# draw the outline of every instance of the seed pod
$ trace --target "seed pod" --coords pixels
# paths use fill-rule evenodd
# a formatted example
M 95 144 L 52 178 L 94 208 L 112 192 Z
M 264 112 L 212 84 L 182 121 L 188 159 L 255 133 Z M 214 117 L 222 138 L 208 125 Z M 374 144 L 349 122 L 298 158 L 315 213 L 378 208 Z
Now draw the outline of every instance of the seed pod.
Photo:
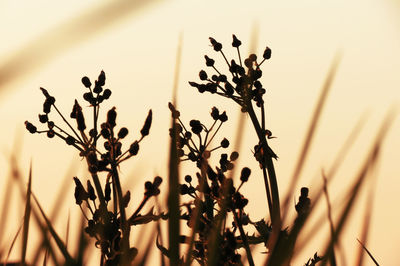
M 226 122 L 228 119 L 228 118 L 225 111 L 219 116 L 219 120 L 222 122 Z
M 68 145 L 73 145 L 75 142 L 75 138 L 71 136 L 67 136 L 65 140 Z
M 215 60 L 214 60 L 210 58 L 206 55 L 204 56 L 206 60 L 206 66 L 210 67 L 214 66 Z
M 190 175 L 186 175 L 185 178 L 184 178 L 187 183 L 190 183 L 192 181 L 192 177 Z
M 199 73 L 199 76 L 201 80 L 207 80 L 208 77 L 206 72 L 203 70 L 202 69 Z
M 120 129 L 118 133 L 118 138 L 122 139 L 126 137 L 128 133 L 128 129 L 125 127 L 124 127 Z
M 46 123 L 48 121 L 48 117 L 47 114 L 41 114 L 43 115 L 39 114 L 38 117 L 39 117 L 39 121 L 42 123 Z
M 125 195 L 124 195 L 122 199 L 122 203 L 125 209 L 127 207 L 130 201 L 131 197 L 130 191 L 128 190 Z
M 27 130 L 31 133 L 33 134 L 37 132 L 37 129 L 34 125 L 27 121 L 25 121 L 25 125 Z
M 116 108 L 114 107 L 108 111 L 107 116 L 107 123 L 110 127 L 111 128 L 115 127 L 116 123 L 116 118 L 117 114 L 115 110 Z
M 134 141 L 136 142 L 132 143 L 129 149 L 129 152 L 132 156 L 137 155 L 137 154 L 139 150 L 139 145 L 138 141 Z
M 47 101 L 45 101 L 43 105 L 43 112 L 47 114 L 50 113 L 51 109 L 51 104 Z
M 78 103 L 76 99 L 75 102 L 75 107 L 76 105 L 75 109 L 74 107 L 76 114 L 77 127 L 79 131 L 84 131 L 86 128 L 84 116 L 82 110 L 82 109 Z
M 86 76 L 84 76 L 81 81 L 82 81 L 83 85 L 87 88 L 90 88 L 92 84 L 91 83 L 90 79 Z
M 107 202 L 111 200 L 111 183 L 109 182 L 107 182 L 105 188 L 105 199 Z
M 55 134 L 54 130 L 50 130 L 48 131 L 47 132 L 47 137 L 52 138 L 56 135 Z
M 215 51 L 217 51 L 217 52 L 222 50 L 222 44 L 216 41 L 214 38 L 210 37 L 209 38 L 209 39 Z
M 42 87 L 40 87 L 40 89 L 46 98 L 46 99 L 50 97 L 51 97 L 48 92 L 47 90 Z
M 98 162 L 96 154 L 94 151 L 92 151 L 88 153 L 87 158 L 87 162 L 88 160 L 89 165 L 97 165 Z
M 172 116 L 175 120 L 176 119 L 180 117 L 180 112 L 176 110 L 175 106 L 170 102 L 169 101 L 168 106 L 172 114 Z
M 151 128 L 152 118 L 152 110 L 150 109 L 147 117 L 143 126 L 143 127 L 140 132 L 142 136 L 143 137 L 148 135 L 149 134 L 150 126 Z
M 243 182 L 247 182 L 251 173 L 251 169 L 247 167 L 244 167 L 241 172 L 240 180 Z
M 159 186 L 162 182 L 162 178 L 160 176 L 156 176 L 154 179 L 153 184 L 155 187 L 159 187 Z
M 224 138 L 221 142 L 221 147 L 223 148 L 227 148 L 229 146 L 229 142 L 228 139 Z
M 75 187 L 75 191 L 74 195 L 76 200 L 76 204 L 79 205 L 84 201 L 88 199 L 89 198 L 89 194 L 87 193 L 79 179 L 76 177 L 73 178 L 76 186 Z
M 105 89 L 103 93 L 103 98 L 105 99 L 109 99 L 109 97 L 110 97 L 112 93 L 111 90 L 107 89 Z
M 241 41 L 237 39 L 238 38 L 234 35 L 233 34 L 233 39 L 232 46 L 237 48 L 238 47 L 241 45 Z
M 106 77 L 104 71 L 102 70 L 98 77 L 98 81 L 97 79 L 99 85 L 102 86 L 106 85 L 105 84 L 105 81 Z
M 272 52 L 270 48 L 268 47 L 267 46 L 263 54 L 263 58 L 267 60 L 271 58 L 271 52 Z
M 230 161 L 234 161 L 237 160 L 238 156 L 239 158 L 239 153 L 235 151 L 231 153 L 230 157 Z
M 87 180 L 87 189 L 89 196 L 90 200 L 94 201 L 97 198 L 93 187 L 90 182 L 90 180 Z
M 102 128 L 100 134 L 101 132 L 102 137 L 106 139 L 108 139 L 110 136 L 110 132 L 108 128 Z

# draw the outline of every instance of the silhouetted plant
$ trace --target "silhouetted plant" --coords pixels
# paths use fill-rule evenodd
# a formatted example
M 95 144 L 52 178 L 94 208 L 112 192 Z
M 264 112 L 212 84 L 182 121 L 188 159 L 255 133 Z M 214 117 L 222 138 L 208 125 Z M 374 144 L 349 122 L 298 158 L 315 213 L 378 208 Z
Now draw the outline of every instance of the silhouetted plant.
M 152 121 L 152 111 L 150 110 L 141 131 L 141 138 L 135 141 L 123 152 L 121 141 L 128 135 L 128 129 L 123 127 L 116 129 L 116 120 L 117 114 L 115 106 L 107 112 L 106 121 L 99 125 L 99 117 L 100 105 L 104 100 L 108 100 L 111 95 L 111 90 L 104 88 L 106 76 L 102 70 L 93 87 L 89 77 L 82 77 L 82 83 L 89 90 L 83 94 L 84 100 L 89 103 L 93 111 L 93 127 L 87 132 L 86 121 L 82 109 L 76 99 L 69 117 L 76 121 L 76 128 L 72 126 L 57 107 L 55 97 L 51 96 L 46 89 L 40 88 L 45 97 L 43 108 L 43 114 L 39 114 L 39 121 L 47 125 L 47 129 L 39 130 L 32 123 L 25 121 L 26 129 L 31 133 L 46 134 L 49 138 L 58 137 L 78 150 L 81 157 L 85 157 L 94 185 L 88 179 L 86 189 L 78 178 L 74 176 L 75 188 L 75 196 L 76 204 L 79 205 L 88 222 L 85 232 L 96 240 L 96 245 L 102 252 L 101 264 L 110 265 L 125 265 L 131 262 L 138 252 L 135 247 L 131 247 L 129 239 L 131 226 L 150 222 L 162 218 L 167 218 L 164 214 L 156 215 L 152 211 L 143 216 L 139 213 L 150 197 L 157 196 L 160 192 L 159 187 L 162 181 L 161 177 L 155 177 L 153 182 L 147 181 L 145 185 L 144 197 L 137 209 L 132 215 L 128 216 L 125 209 L 130 201 L 130 191 L 123 192 L 119 176 L 119 167 L 122 162 L 138 154 L 140 142 L 148 135 Z M 49 118 L 52 108 L 59 114 L 69 129 L 64 129 Z M 98 146 L 99 139 L 103 139 L 104 152 Z M 99 173 L 103 173 L 107 176 L 102 183 L 100 180 Z M 85 207 L 89 209 L 91 218 L 85 214 Z M 114 203 L 110 206 L 111 199 Z
M 172 103 L 168 104 L 172 117 L 170 132 L 171 139 L 168 208 L 166 212 L 154 213 L 154 206 L 146 213 L 141 213 L 148 200 L 159 195 L 162 178 L 157 176 L 151 181 L 145 182 L 143 198 L 133 213 L 128 215 L 126 210 L 131 198 L 130 191 L 123 191 L 119 175 L 120 164 L 138 154 L 141 142 L 149 133 L 152 122 L 152 111 L 150 110 L 140 132 L 142 136 L 123 149 L 123 141 L 129 133 L 126 127 L 116 128 L 117 113 L 115 106 L 109 110 L 103 123 L 99 123 L 100 105 L 111 96 L 111 90 L 103 89 L 106 78 L 103 70 L 93 85 L 88 77 L 82 77 L 82 83 L 89 90 L 83 94 L 84 101 L 88 102 L 93 112 L 93 126 L 88 130 L 85 116 L 79 103 L 75 100 L 70 117 L 77 122 L 73 127 L 55 105 L 56 100 L 45 88 L 40 88 L 45 97 L 43 113 L 39 115 L 39 121 L 48 127 L 42 130 L 26 120 L 26 129 L 33 134 L 46 134 L 48 138 L 58 137 L 79 151 L 79 156 L 85 159 L 92 179 L 82 183 L 78 177 L 73 177 L 75 185 L 75 200 L 87 221 L 83 231 L 95 240 L 95 245 L 101 252 L 100 265 L 130 265 L 139 252 L 137 245 L 130 245 L 130 235 L 131 227 L 156 221 L 159 234 L 154 241 L 163 258 L 168 257 L 171 265 L 191 265 L 194 261 L 201 265 L 243 265 L 245 256 L 249 265 L 255 265 L 251 245 L 263 245 L 267 254 L 264 265 L 290 265 L 295 249 L 297 239 L 321 194 L 313 196 L 314 203 L 309 197 L 309 187 L 301 188 L 298 200 L 293 207 L 297 214 L 288 227 L 283 228 L 278 187 L 273 161 L 277 156 L 268 144 L 268 140 L 273 138 L 271 131 L 266 128 L 264 95 L 266 91 L 260 80 L 262 76 L 261 65 L 271 57 L 271 49 L 266 46 L 260 62 L 254 53 L 242 60 L 240 51 L 241 41 L 233 34 L 232 47 L 237 50 L 237 59 L 228 60 L 222 49 L 222 45 L 213 38 L 208 38 L 214 50 L 221 54 L 228 68 L 228 76 L 216 67 L 214 60 L 205 54 L 205 65 L 215 73 L 211 75 L 202 69 L 199 73 L 201 83 L 189 82 L 191 86 L 197 88 L 200 93 L 208 92 L 233 100 L 250 118 L 258 138 L 254 146 L 254 157 L 262 170 L 270 218 L 253 221 L 246 209 L 249 201 L 240 190 L 255 172 L 245 165 L 234 180 L 232 171 L 239 156 L 238 151 L 224 152 L 230 145 L 228 138 L 216 136 L 220 129 L 228 120 L 228 115 L 215 107 L 211 108 L 209 124 L 193 118 L 187 123 L 181 120 L 180 113 Z M 370 168 L 375 163 L 383 136 L 388 126 L 384 123 L 353 187 L 349 193 L 349 198 L 335 230 L 331 221 L 331 238 L 322 257 L 316 253 L 304 264 L 308 266 L 315 265 L 319 262 L 335 264 L 334 246 L 349 214 L 353 203 Z M 37 203 L 51 233 L 68 264 L 80 265 L 83 260 L 81 255 L 74 261 Z M 162 245 L 159 221 L 169 219 L 169 248 Z M 178 164 L 193 163 L 197 173 L 184 175 L 183 180 L 179 180 Z M 65 129 L 50 119 L 50 113 L 55 111 L 67 125 Z M 149 253 L 149 247 L 143 253 L 139 263 L 143 266 Z M 218 165 L 211 165 L 211 155 L 219 157 Z M 182 235 L 179 231 L 180 221 L 188 226 Z M 187 246 L 186 252 L 182 255 L 179 251 L 180 246 Z M 30 201 L 26 200 L 26 209 L 30 211 Z M 30 182 L 27 190 L 30 196 Z M 282 203 L 282 209 L 288 211 Z M 101 140 L 103 148 L 98 144 Z M 42 229 L 46 237 L 46 229 Z
M 237 51 L 238 57 L 237 62 L 234 58 L 229 62 L 222 49 L 222 44 L 218 42 L 213 38 L 209 38 L 212 46 L 215 51 L 221 54 L 228 67 L 229 75 L 226 75 L 215 66 L 215 60 L 205 55 L 206 67 L 213 69 L 215 74 L 209 76 L 206 71 L 202 70 L 199 73 L 199 78 L 204 83 L 189 82 L 190 85 L 198 89 L 200 93 L 208 92 L 228 98 L 240 105 L 242 112 L 248 113 L 258 137 L 258 142 L 255 146 L 254 155 L 263 171 L 265 186 L 270 213 L 273 223 L 280 224 L 280 214 L 279 193 L 273 161 L 277 156 L 268 144 L 267 139 L 271 137 L 271 132 L 266 128 L 265 121 L 265 112 L 263 96 L 266 91 L 259 79 L 262 77 L 261 65 L 271 57 L 271 49 L 267 46 L 262 57 L 262 61 L 258 62 L 256 54 L 252 54 L 242 62 L 240 50 L 241 42 L 234 34 L 233 37 L 232 45 Z M 259 108 L 260 118 L 257 117 L 253 103 Z

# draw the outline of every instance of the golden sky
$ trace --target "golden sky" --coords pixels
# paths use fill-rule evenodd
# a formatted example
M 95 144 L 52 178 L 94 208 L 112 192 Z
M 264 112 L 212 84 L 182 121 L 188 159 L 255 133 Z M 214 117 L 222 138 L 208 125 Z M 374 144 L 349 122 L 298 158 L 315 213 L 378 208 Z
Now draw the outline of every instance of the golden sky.
M 234 103 L 213 95 L 200 94 L 188 85 L 187 81 L 198 81 L 198 71 L 205 68 L 203 55 L 208 54 L 222 67 L 224 62 L 210 47 L 208 37 L 212 36 L 222 43 L 229 58 L 237 55 L 230 45 L 233 33 L 241 40 L 243 57 L 248 53 L 254 30 L 259 34 L 253 42 L 260 57 L 267 44 L 272 50 L 272 58 L 263 65 L 263 84 L 267 89 L 266 100 L 267 126 L 277 138 L 270 142 L 279 157 L 276 167 L 281 194 L 285 194 L 311 115 L 326 75 L 335 56 L 340 53 L 341 59 L 307 163 L 298 186 L 309 186 L 313 180 L 320 180 L 321 168 L 328 169 L 344 141 L 362 115 L 366 114 L 366 122 L 337 176 L 329 188 L 332 199 L 339 199 L 357 172 L 388 109 L 393 106 L 399 109 L 400 99 L 400 3 L 391 0 L 281 1 L 157 1 L 148 6 L 141 6 L 139 11 L 131 4 L 121 10 L 111 8 L 118 5 L 95 1 L 3 1 L 0 5 L 0 59 L 0 70 L 11 70 L 13 58 L 20 60 L 10 81 L 0 73 L 0 121 L 2 132 L 0 166 L 0 184 L 3 188 L 8 166 L 8 158 L 16 138 L 21 144 L 21 168 L 27 169 L 32 158 L 34 172 L 33 189 L 45 207 L 50 208 L 52 198 L 70 164 L 71 158 L 80 165 L 76 152 L 59 140 L 49 140 L 45 136 L 31 135 L 24 130 L 23 121 L 28 120 L 38 124 L 36 115 L 41 111 L 43 98 L 38 87 L 45 87 L 56 97 L 59 108 L 68 115 L 75 98 L 81 99 L 84 88 L 80 81 L 85 74 L 94 81 L 102 69 L 107 75 L 106 85 L 114 92 L 103 110 L 117 105 L 118 125 L 129 127 L 131 140 L 136 139 L 149 108 L 153 110 L 154 120 L 150 136 L 144 140 L 139 156 L 122 169 L 128 184 L 139 184 L 138 193 L 141 193 L 142 180 L 152 179 L 155 174 L 166 176 L 169 116 L 167 104 L 171 99 L 177 47 L 180 34 L 182 34 L 182 57 L 178 89 L 178 105 L 184 120 L 207 119 L 212 106 L 217 106 L 228 113 L 231 122 L 220 132 L 233 139 L 238 108 Z M 397 116 L 387 137 L 377 172 L 376 192 L 368 248 L 382 265 L 396 265 L 400 260 L 397 249 L 400 243 L 399 213 L 397 209 L 400 189 L 400 122 Z M 244 191 L 250 200 L 249 211 L 255 220 L 262 218 L 267 212 L 266 206 L 261 209 L 259 202 L 266 202 L 261 175 L 253 175 Z M 358 204 L 353 220 L 342 241 L 348 263 L 354 263 L 352 256 L 357 248 L 365 202 L 365 197 Z M 242 150 L 240 165 L 252 165 L 256 170 L 256 164 L 243 158 L 252 158 L 251 149 L 256 144 L 254 132 L 247 122 Z M 295 263 L 300 266 L 316 251 L 322 251 L 323 246 L 317 241 Z M 84 171 L 76 169 L 74 175 L 85 176 Z M 94 16 L 100 14 L 116 14 L 107 16 Z M 72 189 L 68 197 L 73 201 Z M 70 209 L 77 208 L 72 203 Z

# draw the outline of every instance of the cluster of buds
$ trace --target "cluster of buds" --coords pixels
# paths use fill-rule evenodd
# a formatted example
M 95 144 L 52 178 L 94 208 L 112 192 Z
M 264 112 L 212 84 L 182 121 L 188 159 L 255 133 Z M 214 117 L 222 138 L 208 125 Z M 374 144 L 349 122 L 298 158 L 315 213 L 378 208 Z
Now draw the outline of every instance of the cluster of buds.
M 252 99 L 259 108 L 264 102 L 262 98 L 266 91 L 259 80 L 262 76 L 262 72 L 260 68 L 264 61 L 270 59 L 271 55 L 271 50 L 268 46 L 264 51 L 262 61 L 258 62 L 256 54 L 251 54 L 242 62 L 240 51 L 241 41 L 233 34 L 233 39 L 232 46 L 237 49 L 238 57 L 238 63 L 234 58 L 229 62 L 222 49 L 222 44 L 218 42 L 213 38 L 209 38 L 212 46 L 215 51 L 221 53 L 228 67 L 231 78 L 229 81 L 228 77 L 218 70 L 215 65 L 215 60 L 205 55 L 206 66 L 214 70 L 215 74 L 209 76 L 206 71 L 202 70 L 199 73 L 199 77 L 201 81 L 206 82 L 201 84 L 194 82 L 189 82 L 190 86 L 197 88 L 200 93 L 207 92 L 220 95 L 234 100 L 236 102 L 241 105 L 242 111 L 246 112 L 249 104 Z
M 209 127 L 205 126 L 201 121 L 193 119 L 189 122 L 190 130 L 188 130 L 180 119 L 180 112 L 176 109 L 172 103 L 169 103 L 169 108 L 174 119 L 176 119 L 175 129 L 178 136 L 177 141 L 177 145 L 178 155 L 181 159 L 181 161 L 189 160 L 197 163 L 197 165 L 200 169 L 203 160 L 207 160 L 211 155 L 212 152 L 221 148 L 228 148 L 230 144 L 228 139 L 224 138 L 220 141 L 220 145 L 211 149 L 209 147 L 215 136 L 221 127 L 228 119 L 225 111 L 221 113 L 216 107 L 213 107 L 210 114 L 213 120 L 213 124 Z M 223 160 L 221 156 L 221 165 L 225 166 L 227 160 Z M 230 170 L 234 165 L 229 162 L 228 161 Z M 170 130 L 170 136 L 172 136 L 172 127 Z M 223 158 L 227 157 L 226 153 Z
M 88 222 L 88 225 L 85 230 L 87 234 L 96 239 L 96 246 L 101 249 L 103 262 L 107 265 L 118 265 L 131 262 L 137 250 L 129 245 L 130 226 L 142 223 L 147 220 L 139 213 L 148 199 L 160 193 L 159 187 L 162 181 L 161 177 L 156 177 L 153 182 L 146 182 L 145 186 L 144 199 L 135 212 L 128 218 L 124 210 L 128 206 L 130 199 L 130 192 L 126 191 L 123 195 L 118 173 L 120 164 L 124 161 L 138 154 L 140 143 L 149 133 L 152 122 L 152 111 L 150 110 L 140 131 L 141 137 L 131 143 L 129 147 L 123 151 L 122 146 L 122 140 L 126 138 L 129 133 L 127 127 L 122 127 L 117 131 L 116 126 L 117 113 L 115 106 L 107 112 L 106 122 L 99 124 L 99 116 L 100 106 L 102 102 L 109 99 L 111 95 L 111 90 L 104 89 L 106 77 L 103 70 L 93 84 L 88 77 L 83 77 L 81 81 L 88 91 L 83 94 L 83 98 L 93 110 L 93 125 L 88 131 L 85 117 L 81 105 L 75 99 L 70 116 L 76 123 L 76 127 L 72 125 L 57 108 L 55 97 L 51 96 L 46 89 L 40 88 L 45 97 L 43 105 L 43 114 L 39 114 L 39 121 L 47 125 L 47 129 L 40 130 L 30 122 L 25 122 L 26 128 L 30 133 L 47 134 L 48 138 L 58 137 L 77 149 L 81 157 L 85 158 L 94 184 L 88 179 L 86 189 L 77 177 L 74 177 L 75 187 L 75 201 L 80 207 Z M 68 127 L 64 129 L 55 123 L 49 116 L 52 110 L 55 110 Z M 102 172 L 107 174 L 104 187 L 97 174 Z M 83 210 L 82 205 L 86 206 L 90 211 L 91 217 L 87 216 Z M 102 137 L 103 141 L 104 151 L 99 150 L 98 144 Z M 113 199 L 113 211 L 108 211 L 108 204 Z M 153 220 L 158 218 L 151 212 L 149 221 Z M 137 217 L 141 218 L 139 223 Z
M 170 130 L 171 137 L 174 129 L 177 134 L 177 148 L 181 161 L 193 162 L 199 170 L 194 181 L 191 175 L 186 175 L 183 182 L 180 186 L 180 195 L 189 196 L 191 200 L 183 205 L 184 209 L 181 217 L 191 229 L 196 230 L 196 241 L 194 245 L 193 258 L 201 264 L 205 263 L 209 254 L 209 249 L 212 244 L 212 233 L 219 222 L 227 213 L 231 213 L 234 219 L 231 228 L 227 227 L 219 232 L 218 250 L 222 251 L 220 252 L 217 264 L 234 265 L 240 261 L 241 255 L 237 250 L 243 246 L 242 236 L 237 233 L 250 223 L 250 218 L 244 210 L 248 203 L 248 199 L 239 191 L 243 184 L 248 181 L 252 171 L 245 166 L 240 173 L 240 184 L 237 188 L 233 183 L 233 179 L 226 176 L 227 172 L 234 168 L 234 162 L 240 157 L 238 152 L 220 154 L 219 165 L 214 168 L 209 165 L 210 154 L 218 149 L 225 149 L 229 147 L 229 140 L 224 137 L 216 148 L 208 148 L 221 127 L 228 119 L 226 112 L 220 112 L 215 106 L 211 110 L 210 115 L 213 121 L 209 128 L 197 119 L 190 120 L 188 127 L 180 120 L 180 112 L 170 103 L 169 108 L 176 123 Z M 198 215 L 198 220 L 195 227 L 194 221 Z

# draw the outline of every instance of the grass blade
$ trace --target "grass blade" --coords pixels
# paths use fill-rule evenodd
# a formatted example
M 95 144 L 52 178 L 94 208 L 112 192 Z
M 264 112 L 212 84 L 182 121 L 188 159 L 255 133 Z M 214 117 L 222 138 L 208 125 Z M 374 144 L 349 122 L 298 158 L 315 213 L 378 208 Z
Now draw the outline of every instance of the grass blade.
M 52 58 L 66 50 L 99 33 L 127 17 L 150 6 L 150 4 L 160 3 L 160 0 L 150 0 L 146 1 L 134 0 L 119 0 L 105 3 L 101 5 L 97 5 L 83 13 L 69 19 L 65 22 L 46 32 L 13 53 L 11 57 L 0 65 L 0 94 L 7 88 L 7 84 L 23 75 L 39 69 Z
M 360 244 L 362 247 L 367 253 L 373 261 L 375 264 L 375 265 L 379 266 L 379 264 L 370 252 L 361 241 L 357 239 L 357 240 Z
M 180 229 L 180 225 L 179 194 L 179 173 L 178 164 L 179 160 L 177 152 L 177 140 L 176 123 L 174 117 L 171 122 L 172 133 L 170 145 L 169 164 L 169 192 L 168 196 L 169 218 L 168 225 L 169 241 L 170 261 L 170 265 L 179 265 L 179 247 Z M 176 101 L 177 89 L 179 77 L 179 71 L 181 58 L 182 44 L 182 33 L 180 36 L 178 47 L 176 62 L 175 74 L 173 90 L 173 97 L 172 101 L 175 107 L 176 105 Z
M 327 206 L 327 214 L 331 232 L 331 237 L 333 240 L 335 233 L 335 231 L 332 216 L 332 211 L 331 204 L 327 187 L 327 179 L 324 173 L 322 173 L 322 175 L 324 182 L 323 190 L 325 195 Z M 332 250 L 332 255 L 329 259 L 332 266 L 336 266 L 336 260 L 334 250 Z
M 354 206 L 355 201 L 360 192 L 361 189 L 364 182 L 369 175 L 370 171 L 374 166 L 377 162 L 379 156 L 382 143 L 390 125 L 391 125 L 394 117 L 394 112 L 390 111 L 386 117 L 376 137 L 373 145 L 371 150 L 368 154 L 367 157 L 360 170 L 351 189 L 349 191 L 349 198 L 346 205 L 341 214 L 337 226 L 334 237 L 328 244 L 326 248 L 324 259 L 321 266 L 327 265 L 327 259 L 332 255 L 333 247 L 337 241 L 341 232 L 343 231 L 343 229 Z
M 363 221 L 364 221 L 362 228 L 361 235 L 361 242 L 358 238 L 357 240 L 361 245 L 358 255 L 356 265 L 360 266 L 363 265 L 364 251 L 365 250 L 372 260 L 377 264 L 376 260 L 373 258 L 372 254 L 368 251 L 363 243 L 367 243 L 368 235 L 370 224 L 372 213 L 375 188 L 376 182 L 371 182 L 369 192 L 367 197 L 367 201 L 365 205 L 365 212 Z M 376 181 L 376 179 L 373 180 Z
M 7 262 L 9 257 L 11 253 L 17 238 L 19 234 L 20 233 L 23 226 L 23 225 L 22 223 L 18 230 L 12 241 L 8 252 L 6 258 L 4 262 L 4 265 L 7 265 Z
M 21 257 L 21 261 L 22 265 L 26 265 L 25 259 L 26 261 L 26 254 L 28 238 L 29 226 L 31 210 L 31 190 L 32 170 L 32 163 L 31 161 L 29 172 L 29 177 L 26 195 L 26 201 L 24 219 L 23 225 L 22 244 Z
M 57 245 L 59 249 L 63 255 L 66 261 L 66 264 L 70 265 L 74 265 L 76 264 L 66 248 L 65 245 L 61 239 L 56 232 L 51 223 L 45 214 L 39 203 L 34 194 L 32 194 L 34 200 L 39 209 L 40 212 L 45 221 L 47 226 Z
M 282 206 L 283 210 L 284 210 L 283 215 L 285 216 L 287 213 L 287 209 L 293 194 L 296 185 L 310 150 L 312 141 L 324 106 L 333 81 L 335 75 L 337 70 L 340 59 L 340 55 L 336 55 L 326 78 L 320 95 L 313 113 L 309 127 L 304 141 L 292 176 L 287 195 Z

